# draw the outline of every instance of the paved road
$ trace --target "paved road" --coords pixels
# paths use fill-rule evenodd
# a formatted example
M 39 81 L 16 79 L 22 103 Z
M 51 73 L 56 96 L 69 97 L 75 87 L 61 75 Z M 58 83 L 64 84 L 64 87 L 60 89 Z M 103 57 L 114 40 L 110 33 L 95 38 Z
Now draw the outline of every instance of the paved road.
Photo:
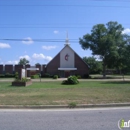
M 0 130 L 119 130 L 117 125 L 119 120 L 123 118 L 128 121 L 129 119 L 130 121 L 130 107 L 125 107 L 121 108 L 107 108 L 79 109 L 73 109 L 47 110 L 21 110 L 10 110 L 6 109 L 0 110 Z

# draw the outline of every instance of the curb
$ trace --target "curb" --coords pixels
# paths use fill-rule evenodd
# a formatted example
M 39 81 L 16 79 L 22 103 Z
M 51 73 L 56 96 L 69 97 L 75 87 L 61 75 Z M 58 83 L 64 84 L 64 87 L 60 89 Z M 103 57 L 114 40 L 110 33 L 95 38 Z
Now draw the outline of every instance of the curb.
M 129 107 L 130 105 L 130 103 L 113 103 L 111 104 L 80 104 L 75 107 L 70 107 L 67 105 L 36 105 L 38 106 L 34 105 L 0 105 L 0 109 L 68 109 L 72 108 L 70 109 L 75 108 L 95 108 L 110 107 Z

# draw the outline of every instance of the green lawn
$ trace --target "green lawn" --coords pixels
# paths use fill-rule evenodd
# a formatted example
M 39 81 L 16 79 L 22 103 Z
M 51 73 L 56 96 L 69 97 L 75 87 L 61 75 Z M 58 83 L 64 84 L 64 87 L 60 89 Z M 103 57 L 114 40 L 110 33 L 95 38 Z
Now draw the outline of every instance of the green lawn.
M 11 83 L 7 82 L 9 83 L 0 82 L 0 105 L 66 105 L 72 102 L 76 102 L 78 104 L 94 104 L 99 103 L 97 104 L 106 103 L 119 103 L 130 102 L 130 82 L 125 82 L 121 81 L 117 82 L 118 81 L 113 82 L 99 81 L 82 81 L 77 85 L 61 85 L 61 81 L 53 82 L 39 82 L 41 83 L 34 82 L 31 86 L 25 87 L 15 87 L 11 86 Z

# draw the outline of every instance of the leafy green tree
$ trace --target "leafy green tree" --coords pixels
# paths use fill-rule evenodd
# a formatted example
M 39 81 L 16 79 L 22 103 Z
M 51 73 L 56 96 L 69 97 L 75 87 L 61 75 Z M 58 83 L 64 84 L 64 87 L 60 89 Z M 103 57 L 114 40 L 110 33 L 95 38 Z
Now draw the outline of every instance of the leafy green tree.
M 95 57 L 91 56 L 93 57 L 83 57 L 83 60 L 88 64 L 90 68 L 90 72 L 88 73 L 93 74 L 100 73 L 102 70 L 102 62 L 101 61 L 97 61 Z
M 42 65 L 40 63 L 36 63 L 35 66 L 38 65 Z
M 119 64 L 121 69 L 125 72 L 126 70 L 126 72 L 130 72 L 130 36 L 128 35 L 124 35 L 124 41 L 125 39 L 124 46 L 120 48 L 120 53 L 119 53 L 121 58 L 120 59 L 120 64 Z
M 29 64 L 29 61 L 25 58 L 21 58 L 18 64 L 22 65 L 26 65 Z
M 116 68 L 119 72 L 120 70 L 120 74 L 122 74 L 123 72 L 123 74 L 130 71 L 129 67 L 130 69 L 130 50 L 129 52 L 130 48 L 130 36 L 129 36 L 125 34 L 124 36 L 123 34 L 123 42 L 120 44 L 119 44 L 117 48 L 119 49 L 117 49 L 118 53 L 118 56 L 116 60 L 114 58 L 115 62 L 114 60 L 113 64 L 109 64 L 108 62 L 108 67 L 112 68 Z
M 98 55 L 102 61 L 103 69 L 103 77 L 107 76 L 106 75 L 106 68 L 109 63 L 109 65 L 111 64 L 115 65 L 117 60 L 115 59 L 120 59 L 118 51 L 120 46 L 124 43 L 124 38 L 122 32 L 124 29 L 121 24 L 119 24 L 116 22 L 109 21 L 106 25 L 102 24 L 98 24 L 94 26 L 93 27 L 90 34 L 87 34 L 82 37 L 84 38 L 80 38 L 79 42 L 81 46 L 84 50 L 88 49 L 92 50 L 92 54 L 94 55 Z

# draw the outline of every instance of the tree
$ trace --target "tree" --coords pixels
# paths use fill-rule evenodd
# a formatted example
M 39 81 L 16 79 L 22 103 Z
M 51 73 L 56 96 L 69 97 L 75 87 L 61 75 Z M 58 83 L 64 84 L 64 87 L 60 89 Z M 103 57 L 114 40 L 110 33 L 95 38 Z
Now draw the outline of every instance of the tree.
M 92 54 L 94 55 L 98 55 L 102 61 L 103 69 L 103 76 L 105 79 L 106 73 L 106 68 L 108 64 L 116 64 L 116 59 L 119 59 L 119 55 L 118 50 L 120 46 L 124 43 L 124 37 L 122 33 L 122 32 L 124 29 L 121 24 L 119 24 L 116 22 L 108 22 L 106 25 L 102 24 L 98 24 L 92 27 L 91 34 L 87 34 L 82 37 L 84 38 L 80 38 L 79 41 L 79 42 L 81 46 L 84 50 L 88 49 L 92 50 Z
M 117 46 L 118 50 L 117 48 L 118 55 L 117 59 L 113 59 L 116 61 L 112 63 L 114 64 L 109 64 L 108 62 L 108 66 L 110 67 L 113 67 L 120 71 L 120 74 L 125 73 L 125 71 L 128 72 L 130 71 L 129 67 L 130 69 L 130 50 L 129 52 L 130 48 L 130 36 L 125 34 L 123 36 L 123 42 Z
M 125 71 L 129 72 L 130 70 L 130 36 L 128 35 L 124 35 L 124 46 L 120 48 L 121 51 L 120 55 L 121 59 L 120 57 L 120 62 L 121 66 L 120 64 L 122 70 Z
M 83 60 L 89 65 L 90 69 L 90 73 L 93 74 L 100 73 L 102 71 L 102 67 L 100 66 L 102 66 L 102 62 L 101 61 L 97 61 L 95 57 L 91 56 L 93 57 L 83 57 Z
M 36 63 L 35 66 L 38 65 L 42 65 L 40 63 Z
M 21 58 L 18 64 L 21 65 L 25 65 L 29 64 L 29 61 L 25 58 Z

